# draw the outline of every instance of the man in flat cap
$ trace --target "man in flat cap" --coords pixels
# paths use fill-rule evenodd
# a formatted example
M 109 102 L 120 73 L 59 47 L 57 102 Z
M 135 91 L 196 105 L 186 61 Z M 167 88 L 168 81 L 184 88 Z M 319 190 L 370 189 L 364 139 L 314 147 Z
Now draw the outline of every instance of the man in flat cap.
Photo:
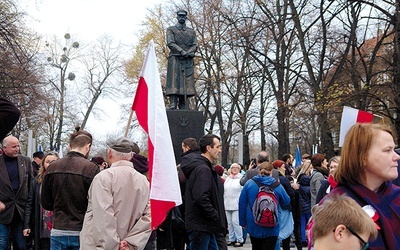
M 149 183 L 146 177 L 135 170 L 130 160 L 133 155 L 132 148 L 133 142 L 124 137 L 107 141 L 108 149 L 107 151 L 110 168 L 103 170 L 94 178 L 89 190 L 89 202 L 87 211 L 85 215 L 83 228 L 80 234 L 81 249 L 143 249 L 145 246 L 151 234 L 151 223 L 149 201 Z
M 166 95 L 169 96 L 170 105 L 169 109 L 187 109 L 188 105 L 187 98 L 195 95 L 194 80 L 194 59 L 198 44 L 195 32 L 193 29 L 186 27 L 187 11 L 183 10 L 179 10 L 177 13 L 177 17 L 178 23 L 174 26 L 167 28 L 166 41 L 170 51 L 168 59 L 166 89 Z

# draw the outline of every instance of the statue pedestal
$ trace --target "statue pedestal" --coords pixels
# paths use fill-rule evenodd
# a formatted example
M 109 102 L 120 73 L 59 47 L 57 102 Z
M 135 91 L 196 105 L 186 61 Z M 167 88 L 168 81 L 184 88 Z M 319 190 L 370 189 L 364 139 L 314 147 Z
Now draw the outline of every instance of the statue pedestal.
M 189 137 L 195 138 L 198 141 L 204 134 L 204 119 L 203 112 L 194 110 L 184 109 L 186 110 L 167 110 L 167 116 L 173 145 L 176 163 L 179 164 L 181 160 L 182 148 L 181 144 L 183 140 Z

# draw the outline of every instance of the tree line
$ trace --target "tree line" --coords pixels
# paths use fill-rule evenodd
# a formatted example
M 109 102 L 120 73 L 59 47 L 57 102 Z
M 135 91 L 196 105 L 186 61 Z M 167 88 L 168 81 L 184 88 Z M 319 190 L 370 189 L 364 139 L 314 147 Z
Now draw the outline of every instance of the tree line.
M 8 96 L 16 102 L 23 111 L 23 118 L 15 129 L 17 134 L 31 128 L 46 139 L 49 146 L 57 148 L 73 125 L 83 126 L 103 95 L 111 95 L 120 89 L 121 83 L 129 83 L 133 90 L 141 68 L 144 52 L 150 39 L 155 40 L 162 81 L 165 82 L 168 49 L 165 42 L 165 33 L 168 26 L 175 24 L 175 14 L 178 9 L 188 10 L 188 25 L 195 29 L 199 43 L 195 71 L 197 96 L 191 100 L 191 108 L 203 111 L 206 130 L 220 135 L 224 153 L 221 163 L 225 165 L 236 160 L 238 139 L 242 134 L 244 147 L 243 163 L 247 165 L 256 150 L 269 150 L 273 158 L 277 158 L 288 152 L 294 153 L 295 146 L 299 145 L 301 152 L 311 153 L 314 144 L 329 157 L 339 153 L 338 141 L 341 113 L 344 105 L 372 112 L 380 117 L 400 135 L 400 89 L 398 85 L 400 78 L 399 38 L 400 30 L 398 4 L 395 0 L 376 1 L 370 0 L 279 0 L 275 1 L 223 0 L 183 0 L 166 2 L 149 9 L 137 44 L 131 52 L 131 59 L 126 62 L 122 61 L 120 53 L 127 53 L 106 39 L 93 46 L 77 44 L 72 35 L 46 43 L 34 34 L 29 33 L 21 22 L 23 14 L 19 12 L 11 0 L 7 0 L 0 7 L 0 54 L 0 89 L 2 96 Z M 86 68 L 77 85 L 74 80 L 73 61 L 77 61 Z

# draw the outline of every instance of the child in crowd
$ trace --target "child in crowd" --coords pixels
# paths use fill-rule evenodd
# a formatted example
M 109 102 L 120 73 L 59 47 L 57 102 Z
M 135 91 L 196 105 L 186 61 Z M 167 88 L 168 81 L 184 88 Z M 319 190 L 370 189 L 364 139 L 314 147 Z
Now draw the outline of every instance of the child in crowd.
M 342 249 L 351 250 L 365 250 L 369 248 L 368 239 L 374 240 L 377 236 L 377 229 L 375 224 L 371 217 L 366 213 L 356 201 L 346 195 L 330 195 L 319 205 L 312 208 L 312 215 L 314 223 L 312 229 L 312 236 L 315 250 L 338 250 Z

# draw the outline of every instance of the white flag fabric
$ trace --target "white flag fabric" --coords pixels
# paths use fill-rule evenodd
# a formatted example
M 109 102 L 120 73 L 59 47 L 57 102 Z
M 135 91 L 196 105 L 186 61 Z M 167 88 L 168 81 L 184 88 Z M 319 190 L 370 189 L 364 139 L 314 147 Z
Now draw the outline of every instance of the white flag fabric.
M 339 147 L 342 147 L 344 142 L 345 137 L 348 131 L 351 127 L 352 126 L 357 123 L 369 123 L 373 121 L 374 115 L 371 113 L 364 111 L 345 106 L 344 105 L 343 109 L 340 128 Z
M 148 157 L 150 185 L 151 185 L 150 194 L 150 201 L 152 221 L 152 230 L 156 228 L 162 223 L 170 209 L 182 203 L 181 195 L 171 136 L 162 91 L 160 78 L 153 41 L 150 41 L 140 77 L 132 108 L 135 112 L 139 123 L 148 134 Z

